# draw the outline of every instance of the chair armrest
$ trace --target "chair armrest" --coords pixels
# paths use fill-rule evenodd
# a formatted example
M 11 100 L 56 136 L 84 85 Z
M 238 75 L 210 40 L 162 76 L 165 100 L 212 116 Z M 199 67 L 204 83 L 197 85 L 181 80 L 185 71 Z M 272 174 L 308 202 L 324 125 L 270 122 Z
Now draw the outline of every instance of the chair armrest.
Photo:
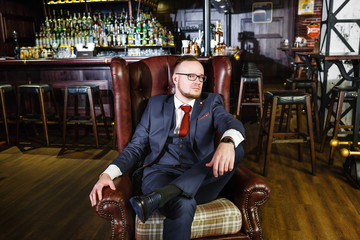
M 97 204 L 95 209 L 98 215 L 108 221 L 111 221 L 112 237 L 111 239 L 115 240 L 122 239 L 132 239 L 134 231 L 135 216 L 131 206 L 129 202 L 132 192 L 132 186 L 130 178 L 128 174 L 126 174 L 113 180 L 116 187 L 115 191 L 108 188 L 104 188 L 103 193 L 103 199 Z
M 262 178 L 245 167 L 240 165 L 236 171 L 233 178 L 237 187 L 234 193 L 234 202 L 239 209 L 241 210 L 243 222 L 242 227 L 242 231 L 251 237 L 251 239 L 262 239 L 262 230 L 260 224 L 258 213 L 258 207 L 264 204 L 269 198 L 270 193 L 270 189 L 266 182 Z

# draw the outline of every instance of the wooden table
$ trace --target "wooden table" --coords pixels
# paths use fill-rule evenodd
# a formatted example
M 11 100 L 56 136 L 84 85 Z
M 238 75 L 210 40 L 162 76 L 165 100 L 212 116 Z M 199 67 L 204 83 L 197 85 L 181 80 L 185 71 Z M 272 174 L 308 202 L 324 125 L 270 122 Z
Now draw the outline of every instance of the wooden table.
M 313 51 L 313 47 L 293 47 L 289 46 L 291 47 L 280 47 L 279 49 L 285 53 L 287 57 L 290 62 L 290 65 L 294 64 L 296 61 L 296 54 L 300 52 L 311 52 Z

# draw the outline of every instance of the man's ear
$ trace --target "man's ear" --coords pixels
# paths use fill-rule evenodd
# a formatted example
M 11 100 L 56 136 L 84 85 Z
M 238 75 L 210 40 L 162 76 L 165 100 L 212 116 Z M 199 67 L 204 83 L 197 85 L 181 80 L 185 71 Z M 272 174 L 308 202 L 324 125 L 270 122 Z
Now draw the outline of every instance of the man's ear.
M 176 86 L 177 85 L 178 79 L 178 75 L 177 75 L 174 73 L 172 77 L 173 82 Z

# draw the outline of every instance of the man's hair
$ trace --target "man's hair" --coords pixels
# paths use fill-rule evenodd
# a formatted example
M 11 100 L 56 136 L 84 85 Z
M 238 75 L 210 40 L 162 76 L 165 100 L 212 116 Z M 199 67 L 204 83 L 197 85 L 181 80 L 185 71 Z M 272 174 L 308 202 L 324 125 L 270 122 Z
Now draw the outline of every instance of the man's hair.
M 174 65 L 174 69 L 176 69 L 176 67 L 180 64 L 185 61 L 192 61 L 197 62 L 201 63 L 200 62 L 195 56 L 189 55 L 185 55 L 177 59 Z

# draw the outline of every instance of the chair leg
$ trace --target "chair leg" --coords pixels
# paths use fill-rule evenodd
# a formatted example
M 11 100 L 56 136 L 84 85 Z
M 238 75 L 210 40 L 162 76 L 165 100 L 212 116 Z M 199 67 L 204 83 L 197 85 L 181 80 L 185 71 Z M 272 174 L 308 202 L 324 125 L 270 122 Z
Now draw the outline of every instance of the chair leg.
M 297 113 L 297 126 L 298 138 L 301 138 L 302 128 L 302 105 L 298 104 L 296 107 Z M 300 162 L 303 161 L 303 143 L 298 143 L 298 159 Z
M 7 115 L 5 99 L 4 94 L 4 92 L 1 88 L 0 90 L 0 96 L 1 100 L 2 112 L 3 117 L 5 133 L 6 137 L 6 141 L 9 146 L 10 143 L 9 131 L 8 126 L 8 119 Z
M 333 135 L 333 139 L 337 139 L 338 134 L 339 130 L 340 121 L 341 121 L 342 110 L 344 99 L 345 92 L 344 91 L 340 91 L 339 95 L 338 104 L 336 112 L 336 116 L 335 121 Z M 335 147 L 331 146 L 330 145 L 329 163 L 329 165 L 332 165 L 333 163 L 334 157 Z
M 311 108 L 311 104 L 310 97 L 307 97 L 306 100 L 306 109 L 307 115 L 308 129 L 310 137 L 310 143 L 311 155 L 312 173 L 314 175 L 316 175 L 316 164 L 315 149 L 315 145 L 313 129 L 312 119 Z
M 110 138 L 110 136 L 108 127 L 105 113 L 103 104 L 102 99 L 101 89 L 100 91 L 99 89 L 98 98 L 98 103 L 100 107 L 101 113 L 103 119 L 105 130 L 107 137 L 108 141 Z
M 265 101 L 264 108 L 264 114 L 261 119 L 260 124 L 259 130 L 258 141 L 256 157 L 256 161 L 258 162 L 260 161 L 260 157 L 262 152 L 263 140 L 265 125 L 267 117 L 267 112 L 269 104 L 268 101 Z
M 20 120 L 21 106 L 21 97 L 19 88 L 17 88 L 17 109 L 16 126 L 16 143 L 18 146 L 19 142 L 19 138 L 20 124 L 21 118 Z
M 97 127 L 96 120 L 95 110 L 93 100 L 93 94 L 92 89 L 89 89 L 88 92 L 88 96 L 90 107 L 90 112 L 92 119 L 93 131 L 96 143 L 96 147 L 99 148 L 99 143 Z
M 245 79 L 241 78 L 239 90 L 238 102 L 237 106 L 237 110 L 236 114 L 239 120 L 241 118 L 240 114 L 242 101 L 244 88 L 244 80 Z
M 77 119 L 75 118 L 79 117 L 78 108 L 78 95 L 74 94 L 76 95 L 73 95 L 74 107 L 74 118 Z M 75 122 L 74 126 L 75 130 L 75 139 L 77 140 L 79 137 L 79 129 L 78 125 L 79 126 L 78 122 Z
M 271 108 L 270 119 L 267 141 L 266 142 L 267 148 L 265 154 L 265 159 L 263 173 L 264 176 L 267 176 L 268 170 L 268 166 L 270 159 L 271 156 L 272 140 L 274 132 L 274 127 L 276 114 L 277 102 L 277 98 L 273 98 L 272 104 Z
M 312 92 L 312 98 L 314 110 L 315 120 L 315 125 L 317 141 L 321 140 L 320 139 L 320 126 L 319 115 L 317 99 L 318 99 L 316 84 L 316 82 L 313 83 Z
M 325 123 L 325 126 L 323 131 L 321 144 L 320 149 L 321 154 L 324 150 L 324 147 L 326 143 L 327 135 L 328 132 L 330 127 L 329 128 L 331 117 L 333 112 L 333 108 L 335 101 L 336 95 L 333 91 L 330 101 L 328 111 Z
M 64 104 L 63 121 L 63 134 L 62 132 L 63 138 L 63 148 L 65 148 L 66 140 L 66 136 L 67 120 L 67 114 L 68 98 L 68 92 L 66 88 L 65 87 L 64 98 Z
M 49 146 L 49 140 L 47 124 L 47 120 L 45 108 L 44 99 L 44 92 L 42 88 L 39 88 L 39 100 L 41 115 L 41 117 L 43 124 L 44 133 L 45 137 L 46 145 Z
M 262 118 L 263 114 L 263 82 L 261 77 L 259 77 L 258 80 L 258 90 L 259 96 L 260 112 L 260 118 Z

